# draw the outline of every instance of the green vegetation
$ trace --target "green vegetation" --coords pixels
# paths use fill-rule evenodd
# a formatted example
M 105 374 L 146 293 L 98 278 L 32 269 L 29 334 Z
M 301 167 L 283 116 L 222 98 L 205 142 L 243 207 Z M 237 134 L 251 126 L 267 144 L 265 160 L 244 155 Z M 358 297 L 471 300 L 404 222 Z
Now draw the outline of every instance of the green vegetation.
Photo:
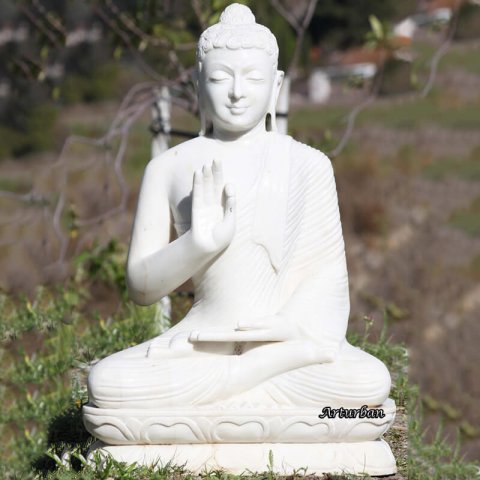
M 373 324 L 373 320 L 368 317 L 364 317 L 365 325 L 365 329 L 362 335 L 352 333 L 348 335 L 348 341 L 352 344 L 359 347 L 383 361 L 391 373 L 392 379 L 392 388 L 390 396 L 395 400 L 397 406 L 401 409 L 406 409 L 410 407 L 411 397 L 415 395 L 415 389 L 409 385 L 407 376 L 408 356 L 407 350 L 403 345 L 397 344 L 393 344 L 388 337 L 388 322 L 394 318 L 389 313 L 389 309 L 385 308 L 384 325 L 378 338 L 371 339 L 371 331 Z
M 313 44 L 319 44 L 328 49 L 345 48 L 363 44 L 366 33 L 369 29 L 369 15 L 373 15 L 383 22 L 388 21 L 390 22 L 407 15 L 415 10 L 415 3 L 411 0 L 406 0 L 402 2 L 366 0 L 359 1 L 353 0 L 344 0 L 340 2 L 333 0 L 328 0 L 318 3 L 310 28 Z
M 423 172 L 426 177 L 433 180 L 441 180 L 450 177 L 457 177 L 462 179 L 476 181 L 480 180 L 480 149 L 476 148 L 469 157 L 465 159 L 455 158 L 445 158 L 436 160 L 426 167 Z
M 464 70 L 473 74 L 480 74 L 480 56 L 479 48 L 470 48 L 456 49 L 454 48 L 448 52 L 442 60 L 439 66 L 441 72 L 443 71 Z
M 81 420 L 81 405 L 87 401 L 85 379 L 89 363 L 111 353 L 143 341 L 159 333 L 161 326 L 156 307 L 136 307 L 126 301 L 124 270 L 126 247 L 113 241 L 105 247 L 97 246 L 77 257 L 75 276 L 62 288 L 39 288 L 33 300 L 1 296 L 0 313 L 3 320 L 0 329 L 2 348 L 0 358 L 2 369 L 0 397 L 4 406 L 0 415 L 0 430 L 4 443 L 1 478 L 46 478 L 59 480 L 76 479 L 140 479 L 195 478 L 180 467 L 169 465 L 157 468 L 148 468 L 97 459 L 87 465 L 85 458 L 86 452 L 93 440 L 83 427 Z M 414 417 L 410 417 L 411 454 L 407 457 L 405 429 L 391 429 L 387 439 L 393 447 L 402 474 L 409 472 L 411 479 L 420 479 L 425 471 L 433 473 L 427 478 L 470 478 L 476 467 L 454 456 L 450 446 L 439 439 L 432 445 L 423 444 L 420 424 Z M 417 390 L 407 382 L 407 354 L 404 346 L 392 344 L 387 335 L 387 320 L 393 317 L 386 311 L 385 326 L 377 339 L 372 340 L 372 321 L 367 318 L 363 335 L 350 335 L 349 340 L 383 360 L 391 371 L 393 382 L 392 393 L 401 414 L 413 408 L 418 396 Z M 111 307 L 112 314 L 102 316 L 92 306 L 98 301 L 97 294 L 104 287 L 118 293 L 119 303 Z M 175 316 L 180 319 L 188 306 L 182 297 L 174 297 Z M 207 472 L 202 478 L 240 478 L 219 472 Z M 277 478 L 271 471 L 251 478 Z
M 28 192 L 31 188 L 31 182 L 25 179 L 16 179 L 0 178 L 0 189 L 10 191 L 16 193 L 23 193 Z
M 152 135 L 149 129 L 149 124 L 144 121 L 140 121 L 133 126 L 130 131 L 125 164 L 126 172 L 130 178 L 137 178 L 141 177 L 148 162 L 151 159 Z M 179 130 L 189 132 L 195 135 L 199 132 L 199 122 L 196 116 L 180 110 L 174 110 L 172 130 Z M 170 145 L 172 147 L 186 140 L 184 137 L 176 136 L 171 136 Z
M 467 39 L 475 39 L 479 38 L 480 22 L 480 7 L 478 4 L 474 4 L 474 2 L 467 2 L 460 7 L 458 23 L 458 27 L 455 35 L 456 39 L 466 40 Z
M 335 128 L 341 126 L 345 123 L 345 119 L 350 110 L 350 108 L 346 106 L 325 106 L 318 108 L 312 108 L 304 107 L 292 110 L 289 119 L 289 128 L 294 137 L 296 132 L 309 133 L 318 133 L 322 130 Z
M 29 107 L 25 106 L 24 110 L 20 108 L 17 112 L 12 112 L 13 117 L 9 117 L 9 122 L 2 124 L 0 121 L 0 158 L 11 156 L 21 156 L 29 153 L 48 150 L 55 147 L 55 138 L 54 131 L 57 115 L 57 110 L 53 105 L 45 104 Z
M 2 403 L 0 422 L 3 449 L 0 455 L 0 478 L 13 479 L 48 478 L 52 480 L 197 478 L 178 466 L 171 465 L 148 468 L 97 459 L 87 465 L 85 455 L 93 439 L 84 429 L 81 418 L 81 406 L 87 401 L 85 381 L 90 362 L 155 336 L 163 328 L 157 307 L 140 308 L 129 303 L 126 297 L 124 269 L 126 246 L 114 241 L 105 246 L 97 244 L 77 257 L 72 278 L 61 287 L 40 287 L 33 299 L 0 295 L 0 399 Z M 384 361 L 392 374 L 392 395 L 398 406 L 398 424 L 385 435 L 394 450 L 400 473 L 412 480 L 472 479 L 478 475 L 478 466 L 463 460 L 456 449 L 444 440 L 441 427 L 434 442 L 426 442 L 422 427 L 421 407 L 437 412 L 446 420 L 459 420 L 459 410 L 451 403 L 420 394 L 408 381 L 406 348 L 388 339 L 388 322 L 402 319 L 408 313 L 395 304 L 372 297 L 369 303 L 385 312 L 385 326 L 378 337 L 374 337 L 371 321 L 366 318 L 364 334 L 351 334 L 348 339 Z M 23 95 L 30 87 L 15 91 L 15 109 L 10 105 L 5 110 L 5 123 L 0 118 L 0 157 L 17 156 L 52 148 L 55 137 L 57 108 L 44 98 L 67 105 L 117 98 L 131 80 L 122 77 L 125 68 L 133 64 L 125 44 L 115 33 L 109 51 L 103 52 L 100 61 L 95 52 L 79 52 L 69 60 L 85 59 L 82 65 L 67 68 L 67 76 L 46 95 L 44 91 Z M 480 96 L 465 99 L 455 91 L 433 92 L 424 99 L 417 95 L 377 100 L 358 115 L 354 128 L 374 126 L 388 129 L 415 130 L 427 127 L 476 131 L 480 123 L 478 111 Z M 349 173 L 354 177 L 379 176 L 393 168 L 407 174 L 418 173 L 433 181 L 456 177 L 472 181 L 480 180 L 480 146 L 464 159 L 420 153 L 412 144 L 402 145 L 392 157 L 360 149 L 363 145 L 349 141 L 336 166 L 336 172 Z M 357 2 L 348 0 L 344 5 L 331 1 L 320 4 L 305 44 L 321 40 L 323 46 L 360 44 L 368 27 L 368 15 L 359 16 L 355 11 L 376 13 L 383 21 L 394 15 L 391 2 Z M 349 105 L 308 107 L 291 111 L 290 128 L 294 137 L 328 151 L 335 147 L 346 126 L 346 117 L 353 107 Z M 148 2 L 148 15 L 129 2 L 116 2 L 147 33 L 157 38 L 167 38 L 174 43 L 195 41 L 199 28 L 190 12 L 184 17 L 165 19 L 162 2 Z M 147 115 L 130 129 L 124 167 L 129 181 L 138 179 L 150 157 L 151 138 Z M 479 48 L 453 45 L 439 63 L 439 74 L 455 71 L 480 74 Z M 356 207 L 353 223 L 356 234 L 371 233 L 381 235 L 388 220 L 384 206 L 362 200 L 362 209 Z M 423 85 L 431 57 L 438 46 L 427 41 L 413 45 L 417 54 L 410 79 L 405 69 L 400 76 L 407 86 L 416 75 L 416 87 Z M 479 196 L 468 207 L 453 213 L 449 224 L 471 235 L 480 235 L 480 200 Z M 279 40 L 284 67 L 293 49 L 293 34 L 287 23 L 267 10 L 258 17 L 273 29 Z M 166 75 L 164 52 L 129 33 L 137 52 Z M 99 117 L 88 122 L 71 124 L 71 133 L 93 137 L 105 134 L 104 120 Z M 194 132 L 199 128 L 197 118 L 174 111 L 174 127 Z M 32 185 L 22 177 L 18 180 L 0 180 L 0 188 L 20 193 L 28 191 Z M 213 0 L 203 14 L 206 24 L 216 20 L 227 0 Z M 187 296 L 173 295 L 174 320 L 183 317 L 191 302 Z M 464 269 L 474 279 L 480 279 L 480 256 L 476 256 Z M 465 422 L 459 427 L 463 438 L 478 436 L 478 429 Z M 241 478 L 214 471 L 201 476 L 206 479 L 236 479 Z M 186 65 L 193 64 L 193 50 L 178 53 Z M 275 474 L 265 464 L 266 472 L 251 478 L 275 479 Z M 86 146 L 74 146 L 69 153 L 81 158 Z M 400 6 L 410 13 L 412 1 L 408 0 Z M 111 58 L 123 59 L 123 66 L 111 62 Z M 70 2 L 55 2 L 60 10 Z M 329 480 L 351 478 L 342 476 L 328 476 Z M 74 231 L 74 219 L 70 219 L 70 234 Z M 172 146 L 184 139 L 173 137 Z M 302 63 L 309 64 L 305 54 Z
M 118 79 L 121 69 L 118 64 L 108 63 L 97 67 L 90 72 L 88 76 L 77 74 L 72 74 L 66 77 L 60 86 L 57 93 L 63 100 L 65 104 L 84 103 L 88 103 L 102 101 L 119 97 L 119 84 Z
M 467 208 L 459 210 L 453 213 L 450 219 L 450 224 L 455 227 L 462 230 L 470 235 L 475 236 L 480 234 L 480 197 L 476 197 L 472 202 Z
M 90 308 L 95 299 L 95 292 L 103 286 L 117 291 L 120 298 L 125 294 L 124 273 L 125 249 L 114 242 L 104 247 L 98 247 L 78 257 L 75 278 L 64 288 L 39 288 L 33 301 L 2 296 L 0 306 L 2 321 L 0 332 L 3 347 L 0 359 L 2 368 L 0 396 L 4 407 L 0 415 L 1 431 L 5 447 L 2 453 L 5 464 L 10 466 L 2 478 L 6 478 L 7 472 L 20 471 L 20 478 L 26 478 L 32 468 L 32 461 L 41 471 L 48 467 L 50 461 L 44 455 L 50 445 L 60 450 L 67 446 L 86 446 L 91 440 L 81 424 L 80 413 L 81 404 L 86 400 L 84 383 L 81 379 L 86 366 L 92 361 L 116 351 L 141 342 L 158 334 L 158 316 L 155 308 L 138 308 L 123 302 L 118 306 L 118 314 L 104 318 Z
M 359 127 L 364 126 L 380 126 L 384 128 L 407 130 L 421 129 L 429 126 L 455 130 L 474 130 L 478 128 L 480 121 L 478 106 L 475 102 L 463 103 L 445 96 L 438 96 L 432 95 L 424 99 L 412 98 L 395 104 L 389 103 L 376 103 L 360 113 L 355 124 Z M 321 107 L 304 107 L 292 111 L 290 118 L 290 131 L 294 134 L 299 131 L 304 135 L 320 135 L 326 130 L 340 130 L 346 128 L 346 119 L 351 108 L 343 106 L 323 106 Z
M 416 129 L 428 126 L 433 125 L 449 129 L 474 129 L 478 128 L 480 117 L 478 111 L 478 106 L 471 102 L 462 104 L 455 100 L 449 101 L 448 97 L 431 95 L 430 97 L 423 99 L 417 98 L 394 105 L 385 105 L 377 104 L 361 113 L 359 117 L 359 125 L 381 125 L 387 128 L 412 129 Z
M 463 480 L 461 479 L 469 480 L 478 476 L 479 466 L 473 463 L 466 462 L 459 453 L 458 449 L 452 447 L 451 443 L 442 437 L 443 433 L 441 428 L 438 429 L 436 437 L 433 442 L 429 443 L 424 440 L 421 424 L 421 415 L 410 416 L 409 429 L 409 439 L 410 447 L 407 472 L 409 480 L 443 480 L 448 479 Z
M 439 73 L 464 71 L 473 74 L 480 74 L 480 58 L 478 46 L 458 45 L 454 44 L 445 54 L 441 59 L 438 67 Z M 430 68 L 430 62 L 438 47 L 431 42 L 419 40 L 415 42 L 414 48 L 415 56 L 413 64 L 415 75 L 421 76 L 425 80 Z
M 471 261 L 469 265 L 465 268 L 465 273 L 469 276 L 475 280 L 480 281 L 480 255 L 476 255 Z

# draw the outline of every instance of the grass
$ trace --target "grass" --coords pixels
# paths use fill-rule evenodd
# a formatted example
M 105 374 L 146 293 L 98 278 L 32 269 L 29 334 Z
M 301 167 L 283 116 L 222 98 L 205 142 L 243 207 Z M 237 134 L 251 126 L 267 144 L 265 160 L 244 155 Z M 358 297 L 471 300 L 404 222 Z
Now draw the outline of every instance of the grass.
M 476 255 L 471 261 L 468 266 L 464 269 L 465 273 L 472 278 L 478 281 L 480 281 L 480 255 Z
M 344 123 L 346 117 L 350 110 L 350 108 L 343 106 L 326 106 L 317 108 L 304 107 L 292 110 L 289 116 L 289 128 L 296 139 L 296 131 L 302 132 L 302 134 L 311 130 L 314 131 L 329 129 L 333 128 Z
M 412 99 L 396 104 L 376 103 L 359 113 L 356 126 L 379 126 L 385 128 L 406 130 L 430 127 L 437 127 L 454 130 L 474 130 L 480 127 L 479 99 L 475 102 L 464 102 L 452 97 L 433 95 L 423 99 L 419 98 Z M 323 134 L 325 131 L 345 128 L 347 114 L 351 111 L 347 107 L 331 106 L 325 106 L 320 108 L 310 107 L 305 107 L 292 111 L 290 118 L 290 124 L 289 128 L 293 136 L 299 137 L 298 132 L 303 136 Z
M 472 152 L 470 156 L 466 158 L 441 158 L 429 164 L 423 171 L 423 175 L 427 178 L 433 180 L 442 180 L 447 178 L 456 177 L 462 179 L 474 181 L 480 181 L 480 148 L 476 147 Z
M 30 191 L 31 187 L 31 182 L 25 179 L 18 179 L 0 178 L 0 190 L 4 190 L 9 191 L 15 193 L 22 193 Z
M 179 466 L 170 465 L 154 468 L 123 464 L 109 460 L 86 463 L 85 454 L 93 439 L 84 429 L 81 418 L 81 405 L 86 402 L 85 377 L 90 362 L 155 336 L 161 329 L 156 309 L 135 307 L 126 302 L 124 270 L 125 246 L 113 242 L 105 246 L 98 246 L 78 256 L 74 278 L 60 288 L 39 288 L 34 299 L 0 296 L 0 367 L 0 398 L 3 407 L 0 413 L 0 431 L 3 447 L 0 456 L 0 478 L 19 479 L 48 478 L 52 480 L 198 478 Z M 366 320 L 364 334 L 348 336 L 350 341 L 384 361 L 392 375 L 392 396 L 396 401 L 401 422 L 398 428 L 393 428 L 385 435 L 394 452 L 400 473 L 411 480 L 472 479 L 477 475 L 478 466 L 463 460 L 455 449 L 443 439 L 441 428 L 434 442 L 426 442 L 422 429 L 421 406 L 432 407 L 428 397 L 421 397 L 417 388 L 409 383 L 407 372 L 408 355 L 404 346 L 392 343 L 388 336 L 388 322 L 396 316 L 387 301 L 385 327 L 378 338 L 373 338 L 370 320 Z M 456 98 L 436 95 L 434 91 L 425 99 L 416 98 L 392 105 L 378 101 L 359 115 L 357 126 L 374 125 L 395 129 L 416 128 L 428 126 L 475 129 L 480 125 L 477 102 L 459 104 Z M 319 139 L 331 147 L 336 146 L 331 132 L 343 129 L 350 108 L 342 106 L 294 109 L 290 117 L 290 128 L 295 137 Z M 146 119 L 132 127 L 124 166 L 126 175 L 134 179 L 140 176 L 150 156 L 151 138 Z M 461 178 L 476 180 L 480 178 L 478 148 L 466 159 L 443 158 L 419 169 L 430 179 L 443 179 L 453 174 Z M 480 197 L 466 209 L 453 213 L 451 224 L 474 235 L 480 234 Z M 451 51 L 441 60 L 440 71 L 460 65 L 477 74 L 480 67 L 478 55 L 473 51 Z M 119 300 L 104 316 L 95 312 L 96 292 L 103 287 L 115 292 Z M 365 159 L 359 160 L 355 145 L 349 144 L 343 154 L 341 168 L 365 170 Z M 105 132 L 99 123 L 93 122 L 88 125 L 73 124 L 73 133 L 98 137 Z M 187 115 L 175 115 L 175 128 L 196 132 L 198 121 Z M 417 168 L 415 150 L 408 145 L 399 155 L 407 170 Z M 182 318 L 190 302 L 184 297 L 174 297 L 175 318 Z M 237 479 L 241 477 L 218 472 L 206 472 L 201 478 L 216 479 Z M 454 407 L 445 402 L 436 406 L 448 417 L 457 415 Z M 250 478 L 273 479 L 277 476 L 265 465 L 266 471 Z M 4 188 L 21 191 L 24 184 L 3 183 Z M 383 167 L 376 161 L 367 167 L 373 174 Z M 471 275 L 478 275 L 480 262 L 476 261 L 470 267 Z M 330 480 L 352 478 L 352 476 L 328 476 Z M 80 155 L 83 149 L 77 146 L 73 153 Z M 431 51 L 426 46 L 424 54 L 427 58 Z M 173 138 L 172 146 L 179 142 L 180 138 Z
M 452 215 L 450 219 L 450 225 L 463 231 L 468 234 L 472 236 L 480 235 L 480 196 L 475 199 L 472 202 L 467 208 L 455 211 Z
M 450 50 L 441 61 L 439 66 L 440 72 L 445 72 L 451 70 L 464 70 L 473 74 L 480 74 L 480 49 L 478 48 L 456 49 Z
M 440 73 L 445 73 L 451 71 L 465 71 L 474 74 L 480 74 L 480 58 L 478 46 L 469 48 L 461 44 L 455 49 L 455 45 L 449 49 L 440 61 L 438 68 Z M 414 60 L 414 66 L 419 73 L 428 74 L 430 62 L 434 54 L 439 46 L 429 42 L 416 41 L 414 45 L 414 52 L 416 57 Z
M 440 94 L 434 90 L 425 98 L 421 98 L 419 92 L 396 104 L 377 102 L 367 108 L 359 114 L 356 122 L 357 126 L 375 125 L 395 129 L 416 129 L 432 126 L 456 130 L 466 129 L 475 130 L 480 127 L 480 97 L 473 101 L 461 100 L 455 95 L 444 92 Z M 299 134 L 308 136 L 322 132 L 344 128 L 346 124 L 346 118 L 352 107 L 346 106 L 332 106 L 327 105 L 319 107 L 304 107 L 291 111 L 289 119 L 290 129 L 294 137 L 298 138 Z M 444 55 L 439 65 L 439 74 L 454 70 L 476 74 L 480 74 L 480 57 L 478 48 L 453 48 Z M 438 47 L 429 42 L 416 42 L 414 46 L 415 58 L 413 68 L 416 76 L 422 80 L 417 79 L 417 86 L 419 90 L 426 80 L 430 67 L 430 60 Z
M 69 134 L 74 135 L 82 136 L 90 138 L 98 138 L 102 136 L 106 133 L 104 122 L 100 118 L 98 122 L 80 123 L 74 123 L 69 126 Z
M 446 101 L 446 99 L 435 98 L 435 95 L 431 97 L 403 103 L 395 106 L 377 104 L 361 113 L 359 117 L 359 125 L 380 125 L 387 128 L 400 129 L 406 129 L 421 128 L 432 125 L 448 129 L 475 129 L 479 127 L 480 123 L 480 117 L 478 106 L 474 102 L 467 104 Z
M 136 123 L 129 132 L 129 141 L 126 156 L 125 171 L 129 179 L 136 179 L 140 178 L 148 162 L 151 158 L 152 134 L 149 129 L 149 124 L 144 121 Z M 189 132 L 195 135 L 199 132 L 199 123 L 196 117 L 186 112 L 175 109 L 173 114 L 174 120 L 172 128 Z M 174 146 L 185 141 L 185 137 L 171 136 L 170 147 Z
M 135 479 L 200 478 L 185 471 L 182 467 L 170 465 L 156 468 L 150 468 L 97 459 L 88 465 L 85 459 L 86 451 L 94 439 L 84 430 L 81 418 L 81 405 L 86 402 L 85 377 L 89 362 L 155 336 L 159 331 L 159 319 L 155 307 L 143 308 L 126 303 L 124 272 L 125 246 L 112 242 L 104 247 L 98 246 L 77 258 L 76 272 L 72 280 L 61 288 L 39 288 L 35 299 L 15 298 L 3 295 L 0 299 L 0 311 L 3 321 L 0 327 L 1 349 L 0 362 L 2 369 L 0 396 L 3 406 L 0 416 L 0 431 L 3 441 L 0 476 L 5 479 L 20 479 L 47 478 L 52 480 L 83 479 Z M 394 450 L 400 471 L 412 479 L 426 478 L 421 472 L 434 472 L 427 478 L 471 478 L 476 465 L 463 462 L 441 438 L 431 445 L 423 444 L 421 423 L 410 415 L 410 432 L 411 452 L 407 456 L 405 431 L 393 429 L 386 436 Z M 377 340 L 371 340 L 371 322 L 367 318 L 363 335 L 350 335 L 349 340 L 384 361 L 392 373 L 393 384 L 392 393 L 401 414 L 411 409 L 418 399 L 417 389 L 409 384 L 407 376 L 407 352 L 403 346 L 394 344 L 388 338 L 387 320 L 391 317 L 387 312 L 385 327 Z M 111 316 L 102 317 L 90 309 L 100 283 L 117 292 L 122 301 Z M 234 479 L 240 477 L 218 472 L 208 472 L 200 477 L 211 479 Z M 257 479 L 278 478 L 266 465 L 266 473 L 250 476 Z M 174 304 L 183 309 L 175 314 L 180 318 L 185 310 L 184 299 L 174 299 Z M 340 479 L 355 477 L 329 476 Z M 441 476 L 446 472 L 455 476 Z

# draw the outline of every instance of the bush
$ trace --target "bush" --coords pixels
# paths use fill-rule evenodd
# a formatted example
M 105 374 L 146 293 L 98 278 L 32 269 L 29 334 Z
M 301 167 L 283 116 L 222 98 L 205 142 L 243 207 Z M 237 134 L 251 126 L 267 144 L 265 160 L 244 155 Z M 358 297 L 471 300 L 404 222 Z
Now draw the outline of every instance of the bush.
M 455 39 L 464 40 L 480 38 L 480 6 L 470 3 L 464 3 L 460 8 L 457 27 L 455 33 Z
M 55 145 L 54 132 L 58 110 L 49 99 L 48 89 L 44 84 L 34 83 L 19 80 L 7 100 L 2 107 L 0 114 L 0 158 L 11 156 L 18 157 L 29 153 L 43 151 L 50 149 Z
M 60 93 L 61 97 L 66 104 L 72 104 L 84 102 L 90 103 L 100 101 L 116 98 L 118 93 L 116 85 L 116 81 L 119 75 L 120 67 L 116 64 L 110 63 L 96 68 L 91 71 L 90 75 L 72 74 L 67 75 L 60 87 Z
M 33 301 L 0 295 L 0 333 L 1 399 L 0 426 L 3 448 L 0 454 L 0 478 L 21 480 L 46 478 L 53 480 L 106 479 L 110 478 L 141 479 L 195 478 L 179 466 L 167 465 L 158 469 L 98 460 L 89 465 L 85 461 L 86 452 L 93 439 L 84 429 L 81 414 L 82 405 L 87 401 L 85 378 L 92 361 L 151 338 L 159 333 L 159 320 L 156 307 L 136 307 L 124 300 L 115 309 L 115 314 L 103 317 L 91 311 L 99 281 L 107 286 L 124 290 L 124 277 L 120 272 L 125 261 L 124 248 L 113 241 L 105 247 L 97 247 L 77 259 L 77 275 L 61 288 L 39 288 Z M 441 479 L 445 478 L 470 479 L 478 468 L 454 455 L 451 447 L 440 439 L 431 445 L 423 442 L 420 423 L 412 418 L 411 427 L 412 458 L 405 459 L 406 432 L 399 436 L 399 430 L 392 429 L 388 437 L 399 463 L 401 474 L 409 473 L 411 479 L 424 478 Z M 387 335 L 386 325 L 377 341 L 370 341 L 372 322 L 367 317 L 364 335 L 350 335 L 349 340 L 384 361 L 392 373 L 392 396 L 404 413 L 418 400 L 417 390 L 408 383 L 406 371 L 408 357 L 405 347 L 391 343 Z M 202 478 L 235 479 L 240 477 L 213 472 Z M 386 309 L 386 319 L 392 318 L 391 307 Z M 267 478 L 252 474 L 251 478 Z M 268 478 L 277 478 L 271 471 Z
M 382 81 L 379 93 L 383 95 L 406 93 L 413 90 L 412 79 L 412 63 L 401 59 L 392 58 L 385 62 Z

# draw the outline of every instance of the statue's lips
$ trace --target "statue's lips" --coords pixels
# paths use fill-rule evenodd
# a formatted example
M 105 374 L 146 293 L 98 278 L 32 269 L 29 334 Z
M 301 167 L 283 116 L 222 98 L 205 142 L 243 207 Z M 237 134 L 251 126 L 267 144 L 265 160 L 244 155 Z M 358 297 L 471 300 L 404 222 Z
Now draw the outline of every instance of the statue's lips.
M 248 106 L 244 106 L 230 105 L 232 106 L 227 106 L 227 107 L 231 112 L 234 115 L 239 115 L 244 113 L 249 107 Z

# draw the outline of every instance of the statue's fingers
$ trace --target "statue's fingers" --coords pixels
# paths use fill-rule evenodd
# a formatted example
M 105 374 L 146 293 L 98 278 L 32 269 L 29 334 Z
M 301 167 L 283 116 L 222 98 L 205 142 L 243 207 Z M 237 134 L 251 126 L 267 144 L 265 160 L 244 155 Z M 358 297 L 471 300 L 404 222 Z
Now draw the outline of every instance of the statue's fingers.
M 214 184 L 214 188 L 216 201 L 220 202 L 224 185 L 223 174 L 223 170 L 221 161 L 214 159 L 212 165 L 212 169 Z
M 235 330 L 238 331 L 243 331 L 260 330 L 265 329 L 269 326 L 268 325 L 264 323 L 253 324 L 249 323 L 239 323 L 236 328 Z
M 188 339 L 190 342 L 194 342 L 197 341 L 199 334 L 199 332 L 197 331 L 193 331 L 191 332 L 190 333 Z
M 248 322 L 238 322 L 236 330 L 239 331 L 257 330 L 262 329 L 271 329 L 277 327 L 282 327 L 278 320 L 275 316 L 266 316 L 259 320 L 254 323 Z
M 212 205 L 214 202 L 214 185 L 213 178 L 212 167 L 205 164 L 202 170 L 203 175 L 204 195 L 205 201 L 207 205 Z
M 189 341 L 194 343 L 197 342 L 232 342 L 236 341 L 235 338 L 235 332 L 231 331 L 210 331 L 200 332 L 192 332 L 189 337 Z
M 192 209 L 197 209 L 201 207 L 203 203 L 204 188 L 203 181 L 203 175 L 201 169 L 194 172 L 193 182 L 192 195 Z
M 232 239 L 235 232 L 236 224 L 236 204 L 234 191 L 232 185 L 227 185 L 224 190 L 226 199 L 225 202 L 224 216 L 222 221 L 214 229 L 213 233 L 215 240 L 219 245 L 228 246 Z
M 225 197 L 225 217 L 230 216 L 234 216 L 236 212 L 236 199 L 235 190 L 233 185 L 229 183 L 229 184 L 225 185 L 223 192 Z
M 274 331 L 271 329 L 261 329 L 256 330 L 246 331 L 202 332 L 197 334 L 191 334 L 189 340 L 194 343 L 197 342 L 262 342 L 283 341 L 289 339 L 281 332 Z
M 235 336 L 235 341 L 240 342 L 262 342 L 283 341 L 287 340 L 287 339 L 282 331 L 278 331 L 267 328 L 259 329 L 245 331 L 236 331 Z

